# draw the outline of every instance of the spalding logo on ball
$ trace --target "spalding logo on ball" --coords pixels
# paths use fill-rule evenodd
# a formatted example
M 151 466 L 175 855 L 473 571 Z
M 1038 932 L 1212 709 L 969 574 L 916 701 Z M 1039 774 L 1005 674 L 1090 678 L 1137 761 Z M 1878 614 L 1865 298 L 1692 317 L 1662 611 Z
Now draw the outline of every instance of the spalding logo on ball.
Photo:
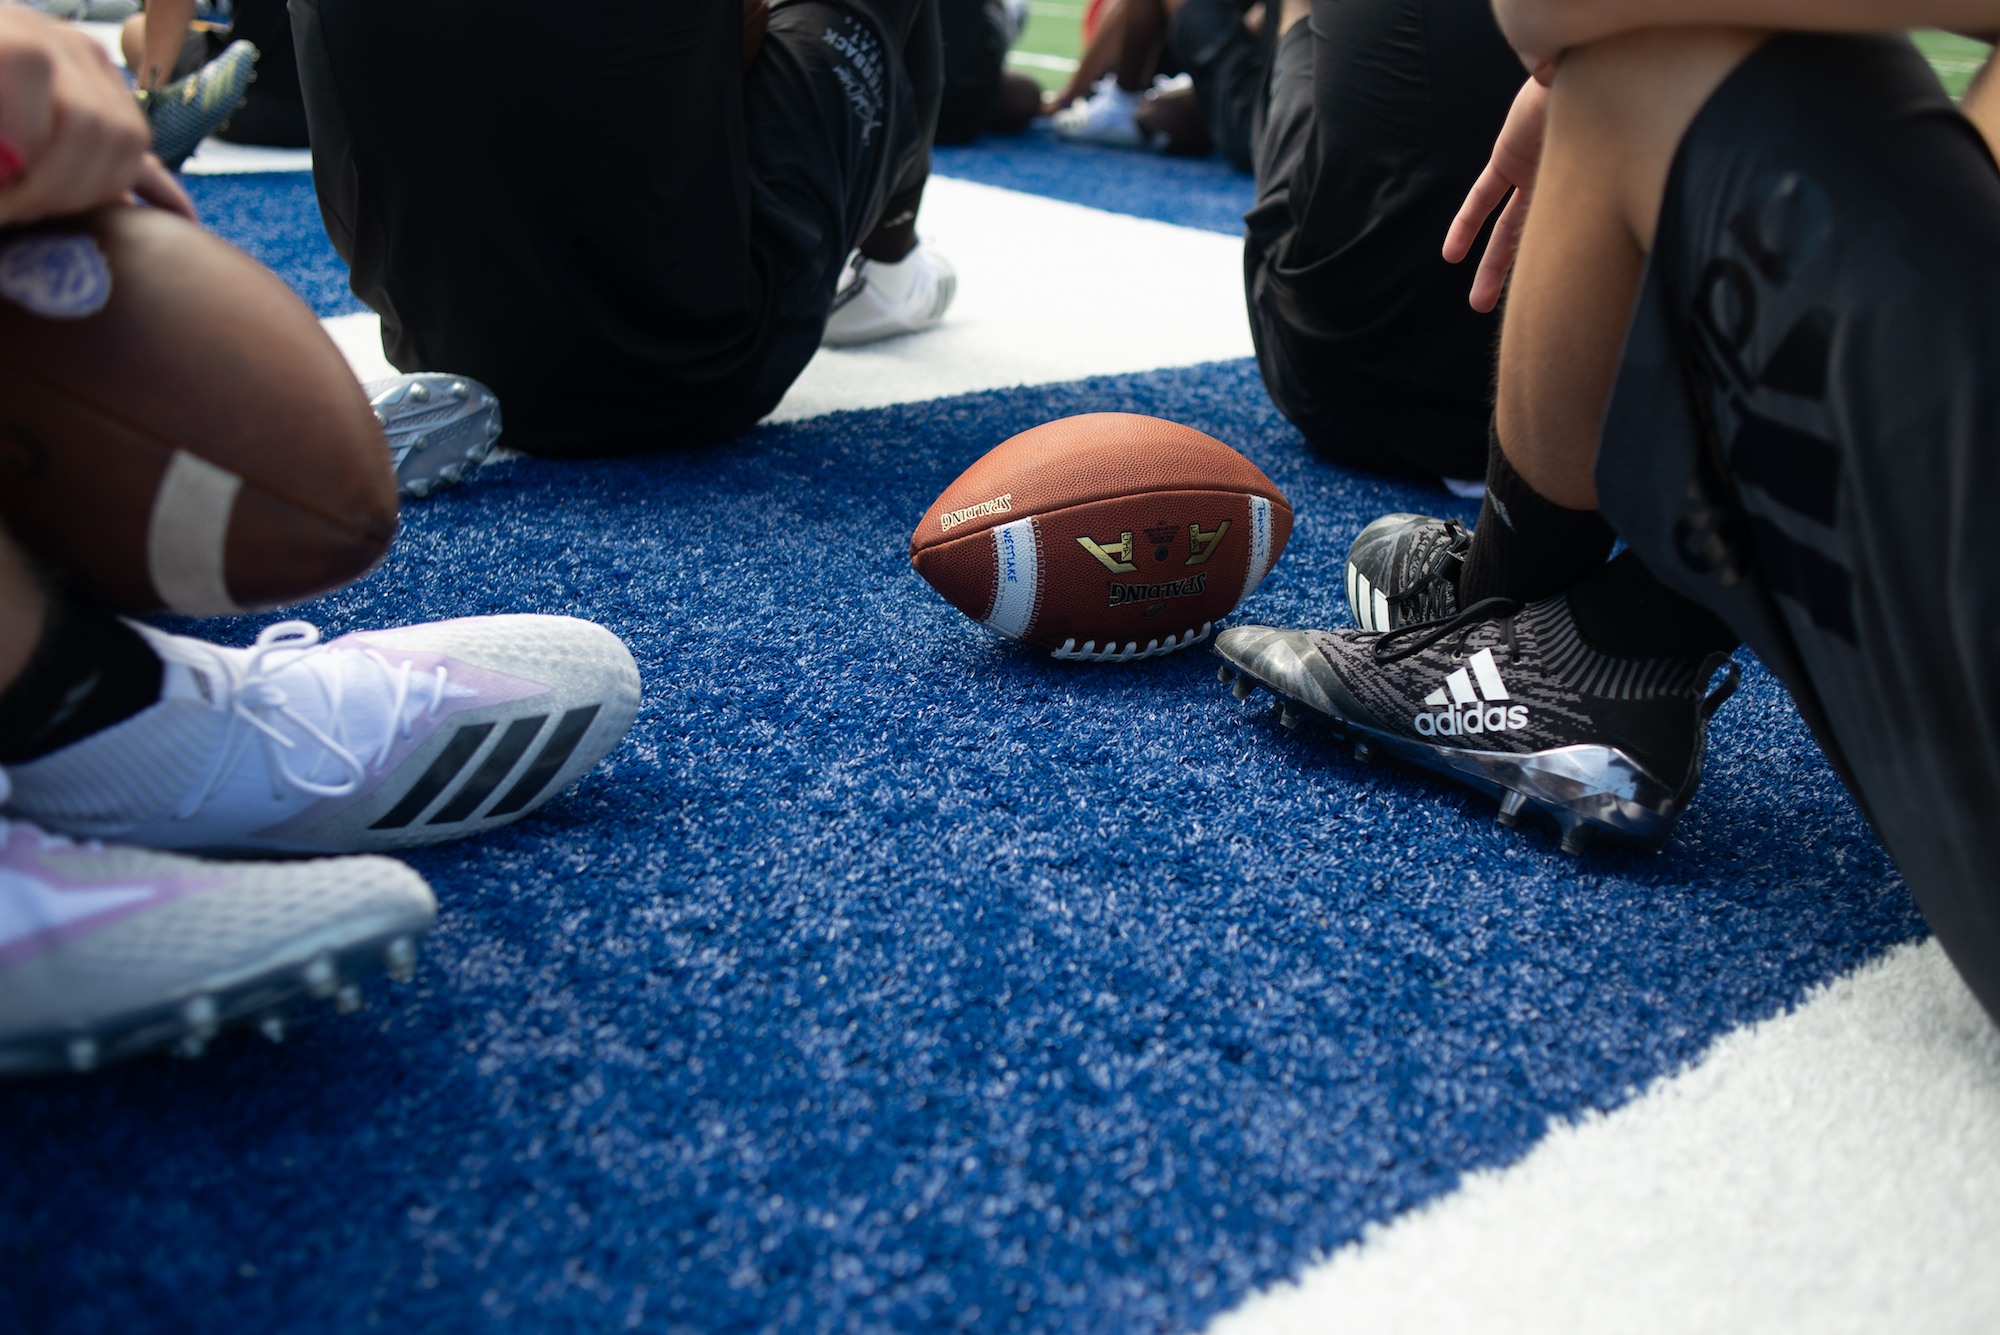
M 910 540 L 911 562 L 919 574 L 957 608 L 996 632 L 1068 660 L 1126 661 L 1168 653 L 1206 639 L 1212 625 L 1256 589 L 1282 552 L 1292 527 L 1292 509 L 1278 488 L 1242 454 L 1198 430 L 1161 419 L 1126 413 L 1097 413 L 1062 419 L 1017 434 L 977 460 L 935 500 Z

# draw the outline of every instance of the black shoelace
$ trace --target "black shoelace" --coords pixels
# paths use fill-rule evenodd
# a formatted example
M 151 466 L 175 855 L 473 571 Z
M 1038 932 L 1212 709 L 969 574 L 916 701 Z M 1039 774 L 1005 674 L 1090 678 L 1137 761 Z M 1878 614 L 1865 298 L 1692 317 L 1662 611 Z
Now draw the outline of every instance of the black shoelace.
M 1383 591 L 1383 598 L 1393 604 L 1412 603 L 1413 624 L 1442 618 L 1449 603 L 1456 600 L 1456 569 L 1464 563 L 1456 548 L 1471 541 L 1462 523 L 1453 519 L 1423 535 L 1425 541 L 1412 564 L 1418 568 L 1409 583 L 1401 588 Z
M 1520 602 L 1502 597 L 1492 597 L 1480 601 L 1447 618 L 1408 624 L 1381 634 L 1371 650 L 1375 661 L 1385 666 L 1419 654 L 1456 634 L 1460 640 L 1457 652 L 1462 657 L 1465 639 L 1480 625 L 1496 621 L 1500 624 L 1501 640 L 1511 662 L 1516 648 L 1514 618 L 1522 609 Z

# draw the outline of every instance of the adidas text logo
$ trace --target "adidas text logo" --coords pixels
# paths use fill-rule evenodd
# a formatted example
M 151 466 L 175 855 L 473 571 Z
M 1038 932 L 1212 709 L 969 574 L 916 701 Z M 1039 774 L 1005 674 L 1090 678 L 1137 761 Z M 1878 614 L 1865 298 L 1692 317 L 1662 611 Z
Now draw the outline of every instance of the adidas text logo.
M 1526 706 L 1501 703 L 1511 698 L 1501 679 L 1491 649 L 1482 649 L 1446 678 L 1446 683 L 1423 701 L 1432 712 L 1416 714 L 1412 724 L 1421 736 L 1454 736 L 1525 729 L 1528 725 Z

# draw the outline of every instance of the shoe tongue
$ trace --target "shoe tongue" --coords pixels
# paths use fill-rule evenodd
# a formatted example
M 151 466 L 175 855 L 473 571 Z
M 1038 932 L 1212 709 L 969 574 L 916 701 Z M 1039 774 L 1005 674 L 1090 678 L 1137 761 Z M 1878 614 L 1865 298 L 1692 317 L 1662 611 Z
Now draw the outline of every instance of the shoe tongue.
M 216 709 L 222 699 L 225 685 L 218 672 L 186 661 L 165 660 L 162 678 L 161 701 L 189 701 Z

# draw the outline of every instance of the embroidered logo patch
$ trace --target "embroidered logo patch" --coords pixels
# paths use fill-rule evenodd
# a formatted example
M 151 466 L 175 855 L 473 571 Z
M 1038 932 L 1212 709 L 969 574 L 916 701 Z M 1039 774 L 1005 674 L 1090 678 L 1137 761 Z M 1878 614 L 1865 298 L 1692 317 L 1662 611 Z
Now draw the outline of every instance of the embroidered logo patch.
M 38 315 L 60 319 L 77 319 L 96 314 L 106 306 L 113 286 L 108 261 L 91 237 L 73 234 L 37 234 L 0 245 L 0 295 Z

